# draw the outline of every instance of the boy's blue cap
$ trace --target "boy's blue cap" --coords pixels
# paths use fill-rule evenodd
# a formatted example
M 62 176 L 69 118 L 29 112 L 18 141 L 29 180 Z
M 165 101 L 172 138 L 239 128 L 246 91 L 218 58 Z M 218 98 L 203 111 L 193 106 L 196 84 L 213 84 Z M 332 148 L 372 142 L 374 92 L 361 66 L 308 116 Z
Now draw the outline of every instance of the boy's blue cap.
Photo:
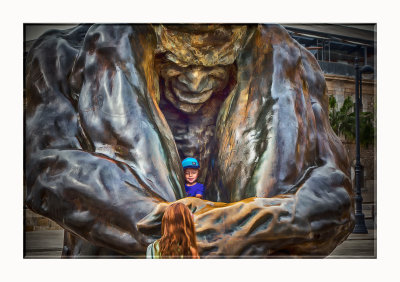
M 200 168 L 198 161 L 194 158 L 185 158 L 182 162 L 183 169 L 189 168 L 193 168 L 197 169 Z

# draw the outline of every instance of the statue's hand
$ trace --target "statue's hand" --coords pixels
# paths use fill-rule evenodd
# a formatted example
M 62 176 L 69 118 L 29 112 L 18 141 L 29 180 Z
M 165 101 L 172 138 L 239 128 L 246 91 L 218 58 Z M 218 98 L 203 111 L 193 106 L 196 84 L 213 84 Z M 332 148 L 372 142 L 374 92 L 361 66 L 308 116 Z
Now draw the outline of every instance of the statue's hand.
M 212 202 L 192 197 L 178 200 L 187 205 L 194 215 L 199 252 L 202 257 L 262 257 L 274 255 L 307 256 L 319 257 L 328 255 L 348 234 L 348 230 L 352 228 L 354 219 L 351 213 L 351 199 L 343 186 L 348 185 L 348 179 L 343 173 L 329 166 L 324 166 L 313 171 L 313 175 L 302 185 L 295 194 L 279 195 L 272 198 L 250 198 L 232 203 Z M 138 230 L 146 234 L 155 234 L 154 239 L 159 238 L 160 234 L 162 216 L 166 208 L 170 203 L 164 202 L 159 204 L 152 212 L 141 220 L 137 225 Z

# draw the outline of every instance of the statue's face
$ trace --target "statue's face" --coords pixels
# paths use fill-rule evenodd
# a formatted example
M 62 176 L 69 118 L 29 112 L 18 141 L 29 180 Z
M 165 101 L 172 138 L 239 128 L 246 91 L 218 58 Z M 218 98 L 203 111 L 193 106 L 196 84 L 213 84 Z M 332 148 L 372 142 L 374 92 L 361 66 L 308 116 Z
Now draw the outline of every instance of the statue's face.
M 163 78 L 165 83 L 165 96 L 176 108 L 186 113 L 196 113 L 202 106 L 205 102 L 209 100 L 212 96 L 217 94 L 223 90 L 228 84 L 229 80 L 229 70 L 230 66 L 214 66 L 210 67 L 200 66 L 191 66 L 183 67 L 171 62 L 162 64 L 160 74 Z

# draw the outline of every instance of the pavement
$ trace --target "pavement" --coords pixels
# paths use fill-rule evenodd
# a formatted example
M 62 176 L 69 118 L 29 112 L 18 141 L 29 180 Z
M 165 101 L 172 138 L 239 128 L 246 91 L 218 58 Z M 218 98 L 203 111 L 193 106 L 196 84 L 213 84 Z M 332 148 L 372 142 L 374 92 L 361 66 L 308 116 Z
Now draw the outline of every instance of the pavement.
M 61 257 L 63 242 L 63 238 L 64 230 L 46 230 L 44 231 L 33 231 L 25 233 L 24 258 L 28 259 L 41 258 L 48 258 L 53 259 Z M 376 226 L 372 226 L 371 221 L 365 221 L 368 229 L 368 234 L 350 234 L 346 241 L 339 245 L 327 258 L 330 259 L 373 259 L 377 258 Z
M 335 249 L 327 258 L 332 259 L 338 258 L 339 259 L 373 259 L 377 258 L 377 249 L 376 230 L 369 229 L 367 234 L 350 234 L 346 241 L 339 245 Z
M 64 234 L 64 230 L 44 230 L 42 231 L 37 231 L 25 232 L 24 245 L 24 258 L 60 258 L 62 251 Z

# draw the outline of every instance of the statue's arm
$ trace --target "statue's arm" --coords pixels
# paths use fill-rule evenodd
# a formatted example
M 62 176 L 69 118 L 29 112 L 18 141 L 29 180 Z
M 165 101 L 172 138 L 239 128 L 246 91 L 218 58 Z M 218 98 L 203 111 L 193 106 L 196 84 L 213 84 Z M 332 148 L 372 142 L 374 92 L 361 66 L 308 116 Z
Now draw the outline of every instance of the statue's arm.
M 152 195 L 151 190 L 147 190 L 134 175 L 130 167 L 124 163 L 118 162 L 103 156 L 78 150 L 68 149 L 46 149 L 31 158 L 32 163 L 28 163 L 27 178 L 27 190 L 26 204 L 35 212 L 50 218 L 66 229 L 99 246 L 111 248 L 122 253 L 133 254 L 144 250 L 148 243 L 147 238 L 137 231 L 136 222 L 150 212 L 159 200 Z
M 82 117 L 79 113 L 79 95 L 74 95 L 81 91 L 79 83 L 79 69 L 75 69 L 82 54 L 81 48 L 84 44 L 76 37 L 87 34 L 87 29 L 82 27 L 68 33 L 53 31 L 39 39 L 28 55 L 27 64 L 26 96 L 27 102 L 25 136 L 25 172 L 27 192 L 26 203 L 33 211 L 50 218 L 66 229 L 97 245 L 111 248 L 122 253 L 132 254 L 144 251 L 150 239 L 137 231 L 136 223 L 153 209 L 159 201 L 166 200 L 157 193 L 157 189 L 174 190 L 170 187 L 156 187 L 144 178 L 138 169 L 121 160 L 103 154 L 97 150 L 96 145 L 81 122 Z
M 347 236 L 354 223 L 351 204 L 351 198 L 345 187 L 349 184 L 349 179 L 340 171 L 329 165 L 314 169 L 309 179 L 305 181 L 295 194 L 278 195 L 271 198 L 250 198 L 232 203 L 213 202 L 195 198 L 186 198 L 179 200 L 188 206 L 194 214 L 199 252 L 202 257 L 259 257 L 276 256 L 323 257 L 331 253 L 336 246 Z M 145 234 L 159 232 L 163 213 L 169 203 L 164 202 L 159 204 L 152 212 L 138 223 L 139 230 Z

